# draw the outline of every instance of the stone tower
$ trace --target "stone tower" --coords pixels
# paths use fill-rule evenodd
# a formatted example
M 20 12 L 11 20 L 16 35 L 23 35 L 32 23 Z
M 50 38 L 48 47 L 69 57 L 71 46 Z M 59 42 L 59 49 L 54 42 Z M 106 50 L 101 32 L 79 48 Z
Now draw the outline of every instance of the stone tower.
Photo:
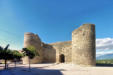
M 42 62 L 43 60 L 43 59 L 42 55 L 43 57 L 42 52 L 42 46 L 41 45 L 42 43 L 39 37 L 38 36 L 38 35 L 31 33 L 28 32 L 24 34 L 24 48 L 27 48 L 29 46 L 34 46 L 37 50 L 37 51 L 39 54 L 39 56 L 37 56 L 33 59 L 31 59 L 31 63 L 33 64 Z M 23 60 L 23 64 L 27 64 L 28 62 L 28 57 L 24 57 Z
M 91 66 L 95 66 L 96 62 L 95 53 L 96 53 L 95 46 L 95 25 L 93 24 L 83 24 L 82 26 L 72 32 L 72 63 L 75 64 L 80 65 Z

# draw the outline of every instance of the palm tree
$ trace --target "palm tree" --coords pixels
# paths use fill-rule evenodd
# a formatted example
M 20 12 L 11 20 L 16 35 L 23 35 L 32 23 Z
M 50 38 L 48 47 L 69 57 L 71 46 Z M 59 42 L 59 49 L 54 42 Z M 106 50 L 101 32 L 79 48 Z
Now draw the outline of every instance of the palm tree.
M 2 59 L 3 47 L 0 46 L 0 59 Z
M 9 49 L 8 51 L 9 43 L 3 50 L 3 56 L 2 57 L 5 61 L 5 69 L 7 69 L 7 61 L 10 57 L 10 53 L 11 53 Z
M 30 46 L 26 48 L 23 48 L 23 51 L 22 51 L 24 55 L 24 56 L 28 56 L 29 62 L 29 71 L 30 69 L 30 59 L 32 59 L 36 56 L 38 55 L 39 57 L 39 53 L 35 50 L 37 49 L 33 46 Z
M 5 68 L 3 69 L 7 69 L 8 68 L 7 65 L 7 60 L 9 60 L 13 58 L 11 50 L 8 49 L 9 45 L 9 44 L 4 48 L 0 46 L 0 59 L 4 59 L 5 63 Z

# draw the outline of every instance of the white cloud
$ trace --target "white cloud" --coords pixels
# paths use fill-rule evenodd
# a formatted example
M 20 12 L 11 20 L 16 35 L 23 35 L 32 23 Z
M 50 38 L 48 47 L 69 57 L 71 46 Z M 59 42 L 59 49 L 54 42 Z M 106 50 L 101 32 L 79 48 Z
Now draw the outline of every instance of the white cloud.
M 113 38 L 104 38 L 102 39 L 96 39 L 96 49 L 99 50 L 109 50 L 113 49 Z
M 113 50 L 109 50 L 105 51 L 102 51 L 96 52 L 96 57 L 103 55 L 109 54 L 113 54 Z
M 96 53 L 96 57 L 107 54 L 113 54 L 113 38 L 103 38 L 101 39 L 96 39 L 96 51 L 97 49 Z

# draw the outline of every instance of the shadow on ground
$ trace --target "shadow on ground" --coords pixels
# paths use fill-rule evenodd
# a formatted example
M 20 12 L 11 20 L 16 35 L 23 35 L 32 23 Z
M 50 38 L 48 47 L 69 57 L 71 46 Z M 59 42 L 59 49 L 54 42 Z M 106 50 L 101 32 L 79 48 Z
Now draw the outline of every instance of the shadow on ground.
M 56 65 L 57 64 L 54 64 L 52 65 L 40 67 L 35 67 L 31 68 L 30 72 L 28 68 L 29 67 L 23 66 L 17 66 L 15 69 L 14 66 L 9 66 L 9 69 L 8 70 L 4 70 L 3 67 L 5 66 L 1 65 L 0 66 L 2 69 L 0 71 L 0 75 L 1 75 L 2 72 L 2 75 L 7 73 L 4 72 L 8 71 L 10 74 L 7 75 L 63 75 L 61 71 L 66 71 L 63 69 L 43 69 L 45 68 Z
M 113 67 L 113 64 L 96 64 L 96 67 Z
M 35 68 L 31 68 L 30 72 L 28 68 L 17 67 L 19 68 L 14 69 L 13 67 L 11 70 L 11 72 L 15 75 L 63 75 L 61 72 L 61 70 L 51 69 L 45 69 Z
M 57 64 L 51 64 L 53 65 L 49 65 L 38 67 L 33 67 L 36 68 L 42 68 L 40 69 L 45 68 L 52 66 L 59 65 Z M 40 63 L 43 64 L 49 64 L 47 63 Z

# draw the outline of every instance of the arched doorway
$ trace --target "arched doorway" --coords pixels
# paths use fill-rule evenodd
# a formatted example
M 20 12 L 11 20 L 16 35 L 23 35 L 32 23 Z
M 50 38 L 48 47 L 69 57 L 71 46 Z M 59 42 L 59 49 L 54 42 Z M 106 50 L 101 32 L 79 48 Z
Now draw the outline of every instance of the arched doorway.
M 60 57 L 60 61 L 59 59 L 60 63 L 64 63 L 65 62 L 65 58 L 64 54 L 61 54 Z

